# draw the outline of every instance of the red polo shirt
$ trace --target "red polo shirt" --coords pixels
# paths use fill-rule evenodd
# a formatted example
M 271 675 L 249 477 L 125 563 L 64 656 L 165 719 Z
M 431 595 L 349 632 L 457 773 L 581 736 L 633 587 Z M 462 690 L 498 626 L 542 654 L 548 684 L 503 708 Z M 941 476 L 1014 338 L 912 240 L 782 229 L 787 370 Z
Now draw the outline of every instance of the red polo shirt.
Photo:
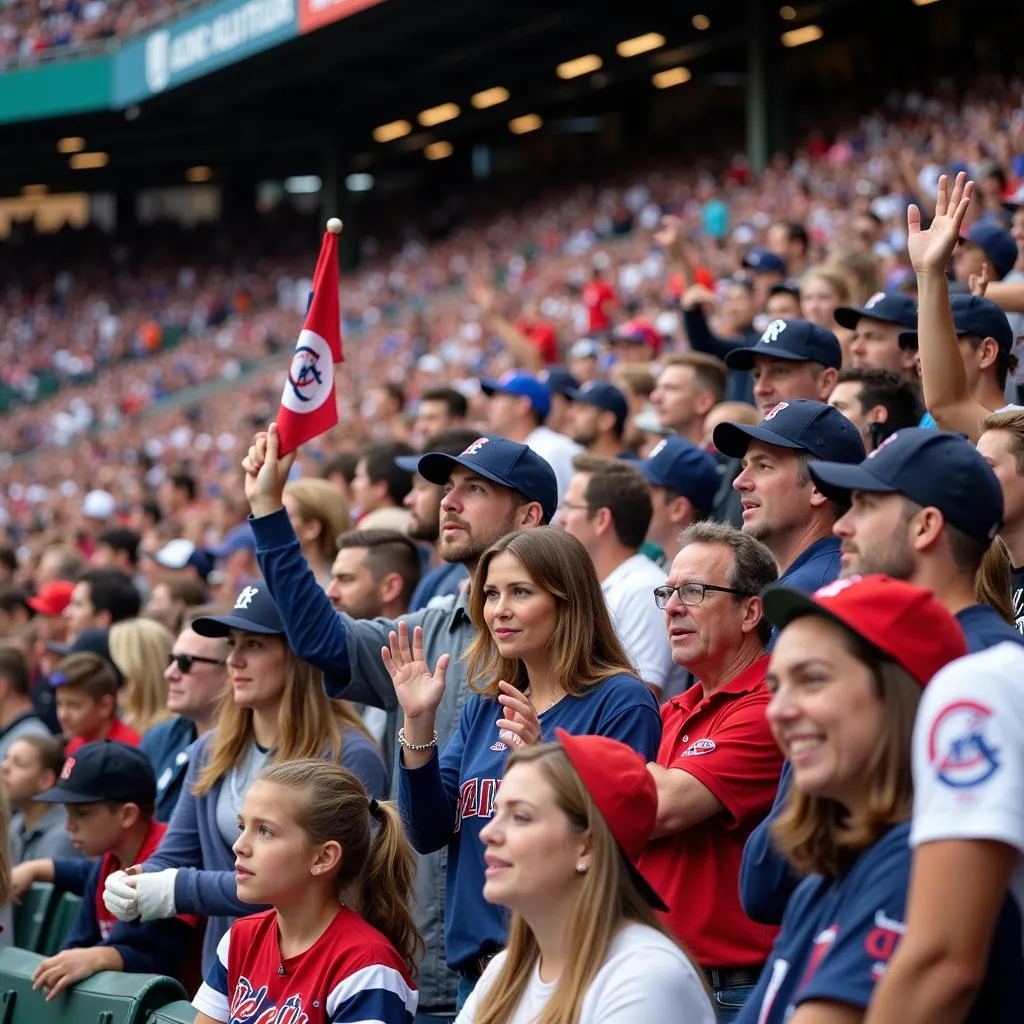
M 641 871 L 671 908 L 664 920 L 703 968 L 757 967 L 765 962 L 778 929 L 750 921 L 740 906 L 738 882 L 744 844 L 750 832 L 769 814 L 778 785 L 783 759 L 769 729 L 765 713 L 769 698 L 764 681 L 770 659 L 765 655 L 708 698 L 699 683 L 662 706 L 663 735 L 656 763 L 662 767 L 687 771 L 713 793 L 724 806 L 724 810 L 693 827 L 650 841 L 638 863 Z
M 141 739 L 137 732 L 118 718 L 114 718 L 110 729 L 105 735 L 97 734 L 86 737 L 80 736 L 73 737 L 69 740 L 65 749 L 65 756 L 73 754 L 82 746 L 89 742 L 104 739 L 122 742 L 130 746 L 137 747 Z

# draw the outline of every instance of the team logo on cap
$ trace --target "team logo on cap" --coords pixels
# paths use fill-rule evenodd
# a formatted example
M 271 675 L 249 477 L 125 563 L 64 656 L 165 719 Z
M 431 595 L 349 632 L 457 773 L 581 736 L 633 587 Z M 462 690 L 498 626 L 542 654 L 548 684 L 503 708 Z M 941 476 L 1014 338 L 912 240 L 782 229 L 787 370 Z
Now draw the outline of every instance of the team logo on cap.
M 244 610 L 249 608 L 253 600 L 259 593 L 259 588 L 250 585 L 245 587 L 238 597 L 234 608 Z
M 662 438 L 651 451 L 648 456 L 648 460 L 655 458 L 667 445 L 667 439 Z
M 868 458 L 875 458 L 882 450 L 895 441 L 900 431 L 896 431 L 891 434 L 880 443 L 873 451 L 868 454 Z
M 490 439 L 486 437 L 479 438 L 470 445 L 462 452 L 460 457 L 472 456 L 478 454 L 489 441 Z
M 780 336 L 786 329 L 788 325 L 786 320 L 778 319 L 771 322 L 767 327 L 760 338 L 760 342 L 766 344 L 777 341 Z
M 880 291 L 873 294 L 866 302 L 864 308 L 867 309 L 871 309 L 885 298 L 885 292 Z
M 65 761 L 60 774 L 60 778 L 63 780 L 68 780 L 75 766 L 76 762 L 75 757 L 68 757 Z
M 929 736 L 929 759 L 939 781 L 952 788 L 965 789 L 984 783 L 999 769 L 998 748 L 985 733 L 994 714 L 987 706 L 976 701 L 959 700 L 951 703 L 939 712 L 932 724 Z
M 764 417 L 765 422 L 772 420 L 776 416 L 785 409 L 789 407 L 789 402 L 780 402 L 769 411 Z

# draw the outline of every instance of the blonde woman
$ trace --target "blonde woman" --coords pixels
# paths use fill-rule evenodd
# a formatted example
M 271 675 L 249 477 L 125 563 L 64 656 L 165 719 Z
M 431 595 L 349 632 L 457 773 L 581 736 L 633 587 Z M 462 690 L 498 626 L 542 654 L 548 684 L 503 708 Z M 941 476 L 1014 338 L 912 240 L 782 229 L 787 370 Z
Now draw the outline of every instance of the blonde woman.
M 800 299 L 803 318 L 833 332 L 839 340 L 843 355 L 843 365 L 849 365 L 848 352 L 853 332 L 839 325 L 834 317 L 838 307 L 850 304 L 850 288 L 844 275 L 839 268 L 827 265 L 820 265 L 808 269 L 800 279 Z
M 312 478 L 296 480 L 287 484 L 283 493 L 283 503 L 300 544 L 301 553 L 323 587 L 330 581 L 332 564 L 337 554 L 336 537 L 352 528 L 350 515 L 336 488 L 326 480 Z
M 125 679 L 117 697 L 120 718 L 142 736 L 153 726 L 172 716 L 167 708 L 167 681 L 164 676 L 174 638 L 166 627 L 152 619 L 139 618 L 122 621 L 111 626 L 109 634 L 109 645 L 112 660 Z
M 671 1021 L 681 1024 L 713 1024 L 716 1016 L 699 970 L 662 925 L 656 912 L 667 908 L 634 864 L 654 829 L 657 811 L 657 789 L 642 757 L 614 739 L 594 736 L 572 736 L 559 728 L 556 743 L 517 748 L 509 757 L 491 820 L 480 833 L 486 849 L 485 900 L 512 911 L 507 949 L 493 958 L 459 1016 L 456 1024 L 625 1024 Z
M 136 874 L 116 873 L 107 878 L 104 900 L 109 910 L 121 920 L 153 920 L 190 912 L 208 917 L 203 949 L 204 975 L 214 961 L 218 942 L 236 917 L 252 913 L 252 907 L 237 897 L 233 846 L 238 834 L 238 820 L 247 790 L 266 764 L 306 758 L 319 758 L 336 762 L 352 771 L 373 798 L 386 796 L 387 778 L 382 756 L 350 705 L 327 698 L 319 671 L 297 658 L 287 645 L 281 620 L 269 592 L 262 584 L 245 587 L 229 615 L 198 617 L 191 626 L 199 635 L 227 637 L 228 680 L 215 728 L 195 743 L 181 794 L 161 845 Z

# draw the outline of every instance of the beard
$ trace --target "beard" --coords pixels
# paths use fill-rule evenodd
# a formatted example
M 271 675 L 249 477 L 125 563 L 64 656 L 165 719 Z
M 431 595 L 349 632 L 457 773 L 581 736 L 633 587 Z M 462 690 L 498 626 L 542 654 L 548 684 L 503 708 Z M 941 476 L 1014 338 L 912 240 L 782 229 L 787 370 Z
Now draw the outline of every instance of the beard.
M 510 514 L 502 524 L 483 533 L 475 533 L 468 523 L 455 517 L 448 517 L 447 522 L 456 523 L 462 528 L 462 532 L 450 539 L 441 533 L 438 545 L 438 552 L 445 562 L 473 567 L 488 548 L 503 536 L 517 529 L 514 514 Z
M 904 537 L 892 536 L 883 545 L 873 544 L 869 553 L 863 552 L 853 544 L 843 543 L 843 553 L 851 553 L 855 556 L 853 560 L 841 569 L 841 576 L 858 575 L 881 573 L 900 580 L 908 581 L 913 577 L 916 567 L 912 553 Z
M 409 538 L 415 541 L 420 541 L 436 545 L 440 536 L 440 525 L 438 516 L 428 522 L 423 522 L 414 516 L 411 518 L 407 533 Z

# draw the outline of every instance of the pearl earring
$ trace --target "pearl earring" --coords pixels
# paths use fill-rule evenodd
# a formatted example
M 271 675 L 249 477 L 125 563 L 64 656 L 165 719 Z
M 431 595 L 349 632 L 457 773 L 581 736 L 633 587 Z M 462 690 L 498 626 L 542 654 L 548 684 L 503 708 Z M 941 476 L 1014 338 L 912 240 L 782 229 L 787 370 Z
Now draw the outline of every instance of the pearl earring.
M 581 862 L 576 865 L 576 870 L 577 874 L 582 876 L 586 874 L 588 870 L 588 865 L 582 862 Z

